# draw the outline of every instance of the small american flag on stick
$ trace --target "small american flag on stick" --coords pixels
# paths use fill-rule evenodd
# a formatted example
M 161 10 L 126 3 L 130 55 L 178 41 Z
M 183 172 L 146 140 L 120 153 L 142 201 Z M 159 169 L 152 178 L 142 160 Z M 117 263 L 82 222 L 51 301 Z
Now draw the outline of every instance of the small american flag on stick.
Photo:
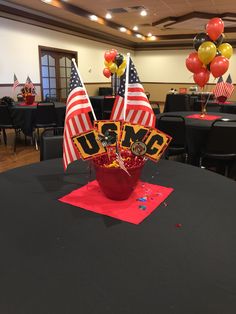
M 224 77 L 220 76 L 214 89 L 213 92 L 216 98 L 220 97 L 221 96 L 227 97 L 226 94 L 225 87 L 225 83 L 223 82 L 223 78 Z
M 80 77 L 74 60 L 72 60 L 71 77 L 70 79 L 69 92 L 66 105 L 66 111 L 64 131 L 63 152 L 63 161 L 65 170 L 70 163 L 80 158 L 77 148 L 75 147 L 71 138 L 74 136 L 93 129 L 93 126 L 89 114 L 91 111 L 96 121 L 96 118 L 84 85 Z
M 229 98 L 232 96 L 234 90 L 234 86 L 232 82 L 231 75 L 229 74 L 226 80 L 225 85 L 225 89 L 226 97 Z
M 143 87 L 140 82 L 137 71 L 131 58 L 129 63 L 127 59 L 127 67 L 125 72 L 120 81 L 120 87 L 118 91 L 112 111 L 110 119 L 113 120 L 124 120 L 128 122 L 145 126 L 150 127 L 155 127 L 155 116 L 152 108 L 148 100 Z M 127 97 L 126 103 L 126 107 L 124 106 L 125 102 L 125 97 Z M 128 77 L 128 82 L 126 82 L 126 77 Z M 128 84 L 128 88 L 126 88 L 126 84 Z M 125 94 L 127 89 L 127 95 Z
M 19 84 L 19 82 L 14 72 L 14 77 L 13 90 L 15 90 L 15 89 Z

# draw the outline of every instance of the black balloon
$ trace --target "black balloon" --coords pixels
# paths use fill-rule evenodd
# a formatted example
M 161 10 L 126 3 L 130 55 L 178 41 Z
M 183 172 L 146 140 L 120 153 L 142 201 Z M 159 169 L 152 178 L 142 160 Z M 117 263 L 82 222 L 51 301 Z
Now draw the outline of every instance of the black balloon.
M 117 54 L 115 58 L 115 62 L 118 67 L 123 63 L 124 58 L 122 54 Z
M 221 45 L 223 41 L 225 36 L 224 36 L 223 32 L 218 38 L 215 42 L 214 40 L 214 44 L 217 46 Z
M 196 35 L 193 40 L 193 45 L 196 51 L 198 51 L 198 49 L 203 42 L 207 41 L 211 41 L 210 37 L 205 33 L 200 33 Z
M 221 56 L 222 55 L 220 51 L 218 50 L 217 49 L 216 56 Z

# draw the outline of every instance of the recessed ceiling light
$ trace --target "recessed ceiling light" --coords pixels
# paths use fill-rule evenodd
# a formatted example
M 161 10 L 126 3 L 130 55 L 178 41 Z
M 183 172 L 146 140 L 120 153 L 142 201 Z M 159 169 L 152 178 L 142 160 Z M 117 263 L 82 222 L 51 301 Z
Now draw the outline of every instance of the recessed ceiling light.
M 152 33 L 148 33 L 147 35 L 148 37 L 152 37 Z
M 133 29 L 134 31 L 138 31 L 138 26 L 134 26 Z
M 90 17 L 90 20 L 95 21 L 99 20 L 97 19 L 99 18 L 95 15 L 90 15 L 89 19 Z
M 140 13 L 141 16 L 147 16 L 147 12 L 144 8 Z
M 45 3 L 49 3 L 53 0 L 40 0 Z
M 118 29 L 122 32 L 126 32 L 127 29 L 125 27 L 121 27 Z
M 138 38 L 142 38 L 142 35 L 140 34 L 136 34 L 137 39 Z
M 150 37 L 150 40 L 154 40 L 153 41 L 157 39 L 157 37 L 153 35 Z
M 105 16 L 106 19 L 112 19 L 112 15 L 108 12 Z

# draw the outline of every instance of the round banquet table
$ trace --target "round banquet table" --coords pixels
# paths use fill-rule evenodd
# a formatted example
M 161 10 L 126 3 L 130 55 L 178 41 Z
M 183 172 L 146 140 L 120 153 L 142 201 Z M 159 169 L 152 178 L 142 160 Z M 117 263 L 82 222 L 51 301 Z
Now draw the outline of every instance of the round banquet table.
M 15 106 L 11 108 L 11 111 L 14 123 L 22 130 L 24 134 L 28 136 L 32 136 L 36 114 L 36 110 L 37 106 L 35 105 L 27 105 L 23 106 L 19 104 L 16 104 Z M 66 109 L 66 107 L 65 103 L 58 102 L 54 102 L 55 106 L 56 114 L 56 122 L 58 127 L 60 127 L 64 126 L 64 121 Z
M 145 165 L 142 179 L 148 182 L 174 188 L 173 194 L 139 225 L 134 225 L 90 212 L 59 202 L 58 198 L 87 183 L 91 176 L 85 163 L 81 161 L 76 162 L 70 166 L 68 172 L 64 175 L 61 159 L 47 161 L 19 168 L 0 174 L 0 197 L 1 201 L 0 218 L 0 245 L 1 251 L 0 268 L 1 272 L 0 289 L 0 313 L 15 314 L 66 314 L 157 314 L 200 314 L 234 314 L 236 307 L 236 258 L 235 241 L 236 237 L 235 182 L 217 174 L 189 165 L 163 160 L 156 164 L 149 162 Z
M 163 113 L 157 116 L 157 128 L 158 126 L 158 120 L 161 116 L 170 115 L 168 116 L 177 115 L 181 116 L 185 118 L 186 132 L 186 138 L 188 153 L 188 161 L 190 164 L 199 166 L 199 161 L 201 152 L 204 147 L 206 143 L 208 133 L 214 120 L 197 119 L 193 118 L 187 118 L 187 116 L 192 115 L 200 114 L 199 112 L 189 111 L 179 111 L 173 112 Z M 220 112 L 209 112 L 208 115 L 218 116 L 220 120 L 220 118 L 236 120 L 236 116 L 233 114 L 224 113 Z
M 220 103 L 220 110 L 221 112 L 226 113 L 236 114 L 236 103 L 234 102 L 227 102 L 223 103 Z

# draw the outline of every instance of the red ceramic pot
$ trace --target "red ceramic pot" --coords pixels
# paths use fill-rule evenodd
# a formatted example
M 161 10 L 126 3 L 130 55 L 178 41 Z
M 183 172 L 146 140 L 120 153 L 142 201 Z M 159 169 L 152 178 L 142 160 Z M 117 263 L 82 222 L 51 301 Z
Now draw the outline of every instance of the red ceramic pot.
M 131 194 L 134 190 L 140 178 L 141 173 L 144 163 L 138 165 L 127 169 L 130 175 L 130 176 L 123 170 L 120 168 L 107 168 L 98 164 L 94 162 L 94 165 L 96 173 L 96 178 L 100 187 L 102 191 L 109 199 L 116 200 L 123 200 L 128 199 Z
M 32 105 L 34 103 L 35 99 L 35 95 L 29 95 L 25 96 L 25 103 L 29 105 Z

